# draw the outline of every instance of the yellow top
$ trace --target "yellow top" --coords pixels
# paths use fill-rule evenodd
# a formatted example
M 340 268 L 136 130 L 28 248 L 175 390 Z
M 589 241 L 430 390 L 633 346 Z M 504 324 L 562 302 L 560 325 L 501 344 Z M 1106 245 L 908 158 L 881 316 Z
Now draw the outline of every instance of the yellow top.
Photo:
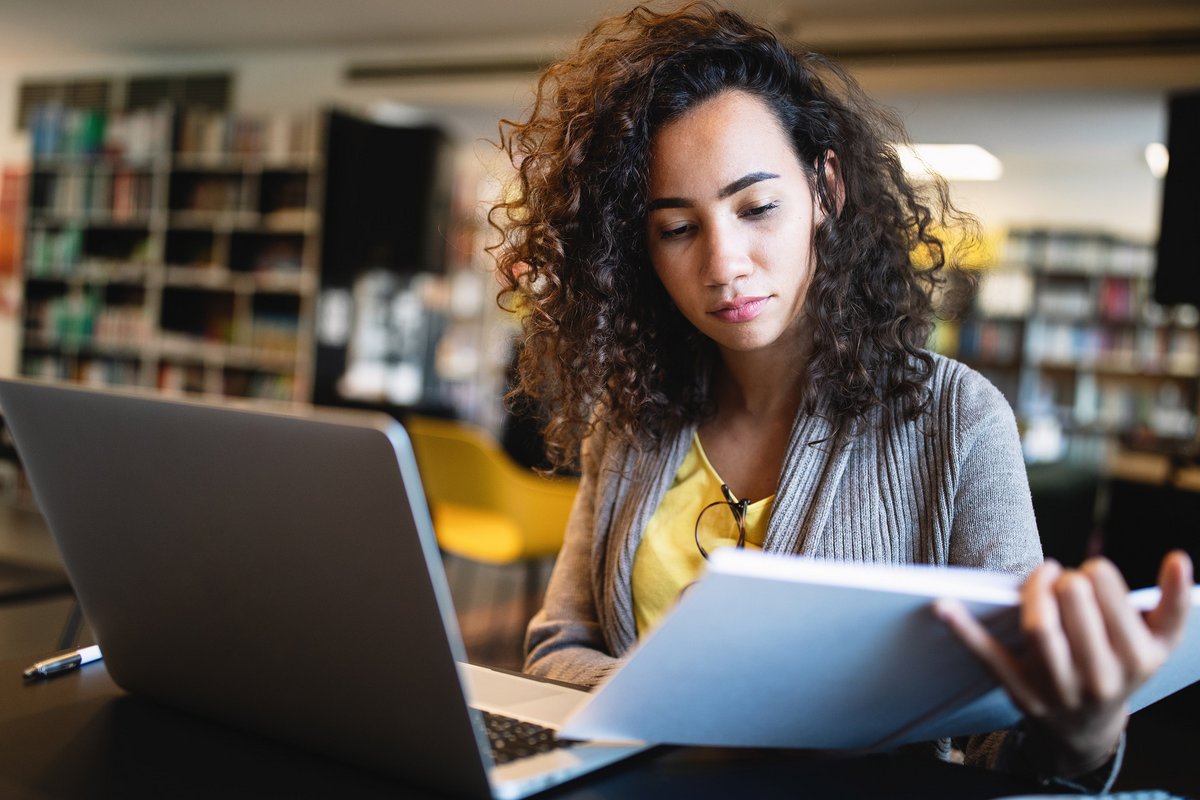
M 695 541 L 696 518 L 709 503 L 725 500 L 721 488 L 724 482 L 709 462 L 695 433 L 691 445 L 669 488 L 649 522 L 634 557 L 632 576 L 632 593 L 638 636 L 643 636 L 659 623 L 683 590 L 699 576 L 704 563 Z M 700 527 L 700 542 L 710 555 L 718 547 L 736 545 L 738 530 L 731 508 L 717 505 L 703 514 Z M 746 547 L 762 549 L 774 495 L 749 504 L 746 519 Z

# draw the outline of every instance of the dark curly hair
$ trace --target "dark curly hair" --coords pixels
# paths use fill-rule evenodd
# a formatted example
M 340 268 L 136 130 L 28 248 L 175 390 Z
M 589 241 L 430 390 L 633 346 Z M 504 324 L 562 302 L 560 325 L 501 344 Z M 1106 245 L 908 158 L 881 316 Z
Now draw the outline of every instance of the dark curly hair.
M 790 51 L 772 32 L 707 2 L 696 2 L 662 14 L 644 6 L 597 24 L 572 53 L 543 72 L 527 120 L 500 122 L 500 145 L 517 169 L 508 197 L 494 205 L 488 218 L 504 239 L 491 247 L 503 287 L 498 302 L 522 312 L 523 336 L 518 392 L 544 403 L 547 450 L 556 465 L 571 462 L 583 437 L 597 425 L 635 447 L 713 411 L 706 384 L 716 351 L 674 308 L 648 259 L 645 228 L 650 145 L 656 131 L 698 104 L 728 89 L 742 90 L 763 99 L 783 125 L 827 215 L 814 232 L 816 266 L 803 311 L 812 324 L 811 351 L 801 404 L 807 412 L 827 415 L 842 438 L 898 415 L 914 420 L 929 404 L 926 382 L 934 365 L 924 348 L 933 324 L 931 293 L 949 256 L 942 231 L 949 221 L 971 223 L 950 204 L 944 180 L 918 186 L 908 179 L 892 145 L 907 140 L 899 118 L 871 102 L 844 69 L 816 53 Z M 827 181 L 826 158 L 835 153 L 842 195 Z

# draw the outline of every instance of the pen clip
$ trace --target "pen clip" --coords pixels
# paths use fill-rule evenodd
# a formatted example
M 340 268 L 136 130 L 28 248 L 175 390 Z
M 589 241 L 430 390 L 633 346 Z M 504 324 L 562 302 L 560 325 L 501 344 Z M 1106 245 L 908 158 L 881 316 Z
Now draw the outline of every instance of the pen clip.
M 88 662 L 98 659 L 100 656 L 98 648 L 91 647 L 65 652 L 37 662 L 23 671 L 24 680 L 33 680 L 51 677 L 57 674 L 75 669 Z

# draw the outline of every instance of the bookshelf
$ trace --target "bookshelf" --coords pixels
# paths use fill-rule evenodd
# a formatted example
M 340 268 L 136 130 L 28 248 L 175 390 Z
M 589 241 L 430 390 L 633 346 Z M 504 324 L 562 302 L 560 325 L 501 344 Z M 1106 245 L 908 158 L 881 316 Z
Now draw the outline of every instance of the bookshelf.
M 1163 307 L 1152 301 L 1153 245 L 1101 232 L 1046 229 L 1018 229 L 1008 232 L 996 265 L 983 272 L 972 309 L 954 324 L 952 333 L 941 333 L 942 348 L 985 373 L 1012 402 L 1020 422 L 1026 426 L 1051 420 L 1060 427 L 1069 445 L 1081 459 L 1102 460 L 1115 442 L 1149 439 L 1183 442 L 1194 438 L 1200 379 L 1200 339 L 1196 309 L 1190 306 Z
M 31 131 L 33 150 L 26 229 L 23 327 L 19 358 L 22 374 L 102 384 L 138 385 L 179 392 L 297 401 L 311 397 L 314 317 L 318 287 L 322 189 L 321 118 L 318 114 L 257 116 L 171 108 L 117 114 L 47 107 L 35 114 Z

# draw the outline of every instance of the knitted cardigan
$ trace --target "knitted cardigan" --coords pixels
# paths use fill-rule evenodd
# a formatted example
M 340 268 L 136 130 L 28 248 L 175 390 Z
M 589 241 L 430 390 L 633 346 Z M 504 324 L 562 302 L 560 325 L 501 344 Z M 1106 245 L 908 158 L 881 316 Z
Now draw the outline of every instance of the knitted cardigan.
M 834 448 L 831 424 L 823 416 L 799 414 L 793 426 L 763 546 L 764 551 L 859 562 L 971 566 L 1026 575 L 1043 560 L 1015 419 L 1007 400 L 982 375 L 959 363 L 933 353 L 934 369 L 927 385 L 933 398 L 928 412 L 912 422 L 898 421 L 885 430 L 873 428 Z M 647 523 L 671 483 L 690 445 L 695 426 L 688 424 L 654 448 L 613 447 L 599 434 L 584 445 L 580 486 L 542 608 L 528 626 L 526 671 L 547 677 L 592 687 L 606 678 L 636 641 L 631 575 L 634 557 Z M 1011 761 L 1019 736 L 976 743 L 974 760 L 996 765 Z M 1087 784 L 1109 785 L 1118 764 Z
M 821 416 L 799 414 L 792 430 L 763 547 L 764 551 L 859 562 L 966 565 L 1027 575 L 1042 557 L 1016 425 L 1009 403 L 985 378 L 959 363 L 934 354 L 934 371 L 928 384 L 933 398 L 929 412 L 916 420 L 860 434 L 843 447 L 833 447 L 831 424 Z M 527 636 L 528 672 L 585 685 L 595 685 L 607 675 L 636 641 L 631 578 L 633 560 L 646 525 L 682 463 L 696 426 L 690 424 L 656 448 L 610 448 L 601 436 L 585 443 L 580 487 L 541 612 L 531 622 Z

